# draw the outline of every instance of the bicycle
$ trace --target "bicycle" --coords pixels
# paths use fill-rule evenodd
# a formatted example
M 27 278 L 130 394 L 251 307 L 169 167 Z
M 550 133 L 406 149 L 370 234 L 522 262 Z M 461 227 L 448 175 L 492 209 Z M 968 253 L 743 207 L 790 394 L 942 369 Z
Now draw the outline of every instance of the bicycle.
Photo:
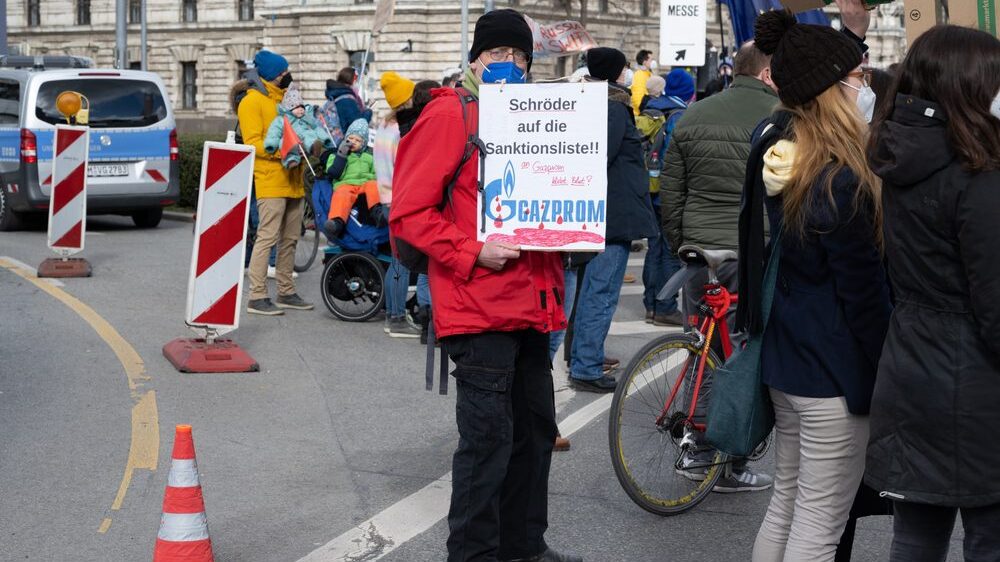
M 707 427 L 697 411 L 699 398 L 714 369 L 724 363 L 712 348 L 717 336 L 725 359 L 732 354 L 733 348 L 727 318 L 732 306 L 738 302 L 738 295 L 727 290 L 717 278 L 721 264 L 737 259 L 737 253 L 727 250 L 706 250 L 690 245 L 680 247 L 679 256 L 685 267 L 668 281 L 659 295 L 660 300 L 676 293 L 684 284 L 703 269 L 707 269 L 708 275 L 704 298 L 699 302 L 697 320 L 688 332 L 664 335 L 648 343 L 631 360 L 620 379 L 612 400 L 609 423 L 609 447 L 616 476 L 629 497 L 646 511 L 663 516 L 679 514 L 691 509 L 707 497 L 723 474 L 735 459 L 700 444 L 697 438 Z M 769 441 L 765 440 L 747 460 L 757 461 L 766 453 Z
M 293 268 L 295 272 L 305 272 L 311 267 L 318 253 L 321 234 L 316 223 L 316 217 L 312 202 L 312 184 L 315 179 L 311 174 L 303 174 L 311 177 L 304 180 L 304 209 L 301 226 L 300 237 L 295 247 L 294 264 Z

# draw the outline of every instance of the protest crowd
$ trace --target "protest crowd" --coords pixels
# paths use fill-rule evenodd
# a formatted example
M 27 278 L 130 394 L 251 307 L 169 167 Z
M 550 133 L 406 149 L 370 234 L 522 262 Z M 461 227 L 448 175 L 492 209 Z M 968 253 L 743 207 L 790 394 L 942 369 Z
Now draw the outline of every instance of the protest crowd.
M 377 116 L 356 90 L 358 71 L 347 67 L 327 82 L 325 100 L 304 100 L 285 57 L 260 50 L 249 73 L 233 90 L 239 141 L 256 148 L 252 251 L 248 253 L 249 314 L 270 315 L 314 308 L 297 293 L 292 257 L 300 233 L 305 173 L 330 182 L 322 231 L 331 243 L 352 232 L 353 220 L 390 236 L 393 260 L 385 277 L 385 334 L 440 346 L 455 366 L 458 435 L 449 514 L 448 561 L 583 561 L 546 541 L 549 470 L 553 451 L 570 447 L 556 425 L 552 369 L 565 345 L 570 385 L 581 392 L 614 393 L 621 360 L 603 352 L 635 242 L 644 243 L 645 323 L 684 328 L 705 298 L 706 273 L 688 279 L 679 295 L 659 291 L 682 266 L 677 253 L 683 245 L 739 254 L 719 267 L 720 283 L 740 297 L 729 328 L 762 342 L 758 375 L 774 419 L 774 475 L 735 461 L 716 485 L 715 491 L 772 493 L 769 508 L 745 557 L 756 562 L 850 560 L 855 522 L 865 515 L 894 514 L 891 561 L 944 561 L 958 513 L 962 516 L 965 560 L 1000 560 L 1000 456 L 988 446 L 1000 426 L 1000 266 L 992 231 L 1000 212 L 1000 39 L 958 26 L 937 26 L 920 37 L 890 73 L 866 67 L 869 14 L 860 0 L 839 0 L 843 29 L 801 24 L 789 12 L 768 12 L 756 19 L 755 38 L 719 65 L 719 75 L 699 97 L 693 76 L 683 68 L 661 68 L 647 49 L 631 57 L 612 47 L 587 50 L 583 68 L 567 81 L 607 84 L 606 228 L 601 252 L 539 252 L 480 237 L 480 149 L 474 137 L 492 116 L 478 111 L 481 85 L 531 83 L 533 34 L 521 14 L 509 8 L 487 12 L 476 23 L 466 70 L 447 69 L 438 81 L 383 71 L 379 82 L 389 110 Z M 697 458 L 715 453 L 706 436 L 700 434 L 685 463 L 692 479 L 703 478 Z M 572 110 L 568 102 L 556 99 L 510 106 L 523 111 Z M 775 251 L 778 270 L 771 287 L 765 280 L 765 267 Z M 268 295 L 267 277 L 276 278 L 277 295 Z

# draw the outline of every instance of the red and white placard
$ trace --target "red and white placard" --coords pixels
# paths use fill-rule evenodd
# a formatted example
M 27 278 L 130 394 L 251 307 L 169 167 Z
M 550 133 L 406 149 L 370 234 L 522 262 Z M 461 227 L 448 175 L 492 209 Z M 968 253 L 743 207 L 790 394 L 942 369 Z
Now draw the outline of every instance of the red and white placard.
M 47 241 L 50 249 L 63 256 L 72 255 L 84 249 L 87 203 L 87 164 L 89 153 L 89 127 L 57 125 L 53 142 L 54 152 L 52 171 L 52 187 L 50 200 Z
M 186 315 L 186 322 L 193 327 L 210 329 L 220 335 L 238 327 L 244 275 L 245 245 L 254 161 L 254 148 L 250 146 L 213 142 L 206 142 L 204 146 L 194 242 L 189 279 Z

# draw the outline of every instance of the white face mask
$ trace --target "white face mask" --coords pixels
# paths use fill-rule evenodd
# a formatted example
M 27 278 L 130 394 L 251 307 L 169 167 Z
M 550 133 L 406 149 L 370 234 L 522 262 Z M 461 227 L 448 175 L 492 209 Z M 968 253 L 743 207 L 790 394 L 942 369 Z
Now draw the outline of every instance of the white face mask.
M 859 88 L 841 80 L 841 84 L 858 91 L 858 96 L 856 102 L 859 110 L 867 123 L 871 123 L 876 105 L 877 97 L 875 93 L 869 86 L 864 86 Z
M 634 74 L 631 69 L 626 67 L 624 71 L 624 87 L 631 87 L 633 82 Z
M 990 113 L 999 120 L 1000 118 L 1000 91 L 994 99 L 990 107 Z
M 649 69 L 654 71 L 658 69 L 658 63 L 655 59 L 651 59 L 647 65 Z

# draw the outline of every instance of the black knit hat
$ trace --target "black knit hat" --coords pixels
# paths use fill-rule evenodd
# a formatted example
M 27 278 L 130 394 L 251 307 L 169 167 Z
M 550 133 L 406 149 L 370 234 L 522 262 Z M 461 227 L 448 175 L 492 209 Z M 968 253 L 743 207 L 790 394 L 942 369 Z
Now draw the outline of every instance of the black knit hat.
M 862 52 L 856 42 L 830 27 L 798 23 L 789 11 L 772 11 L 759 16 L 755 25 L 755 45 L 766 54 L 772 56 L 770 67 L 773 80 L 778 89 L 779 98 L 788 106 L 797 106 L 808 102 L 844 78 L 862 62 Z
M 522 14 L 512 9 L 501 9 L 487 12 L 476 21 L 473 40 L 469 56 L 470 63 L 478 58 L 481 53 L 487 50 L 505 46 L 520 49 L 529 56 L 528 65 L 528 70 L 530 70 L 534 42 L 532 32 Z
M 610 82 L 616 82 L 627 63 L 626 55 L 615 48 L 599 47 L 590 49 L 586 53 L 587 66 L 589 74 L 591 77 Z

